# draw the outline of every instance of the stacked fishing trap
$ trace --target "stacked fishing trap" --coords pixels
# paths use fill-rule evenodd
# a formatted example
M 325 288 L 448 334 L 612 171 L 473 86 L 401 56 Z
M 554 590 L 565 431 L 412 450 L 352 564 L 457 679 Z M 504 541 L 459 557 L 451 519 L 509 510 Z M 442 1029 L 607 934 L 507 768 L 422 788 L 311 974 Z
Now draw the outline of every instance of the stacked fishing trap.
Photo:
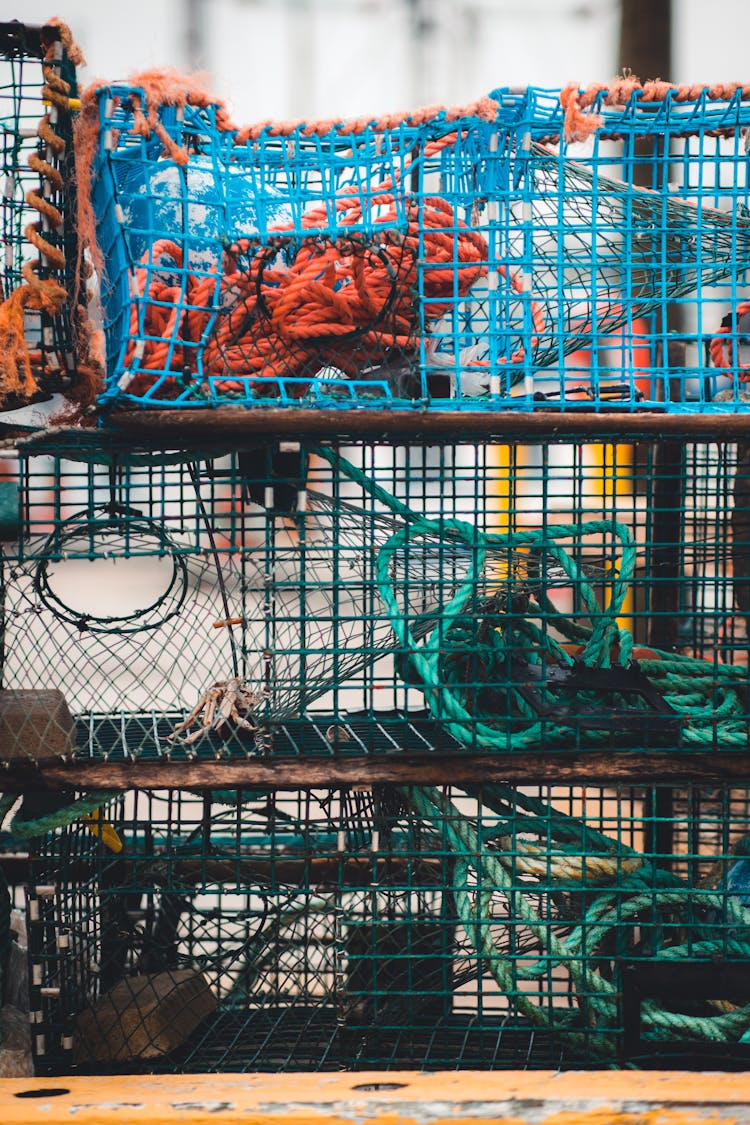
M 0 368 L 4 408 L 58 394 L 61 424 L 45 429 L 26 414 L 6 413 L 0 474 L 3 880 L 0 908 L 1 1013 L 24 1013 L 36 1073 L 646 1065 L 747 1065 L 750 1036 L 750 768 L 748 764 L 750 569 L 750 296 L 750 88 L 621 83 L 590 90 L 496 92 L 471 106 L 361 121 L 269 123 L 238 129 L 223 105 L 172 73 L 154 72 L 76 95 L 76 47 L 65 27 L 4 31 L 6 300 L 0 311 Z M 54 180 L 47 128 L 71 120 L 77 195 L 60 172 L 59 222 L 33 203 Z M 55 121 L 39 102 L 55 61 L 61 82 Z M 28 942 L 28 992 L 10 987 L 22 942 Z M 28 267 L 39 236 L 62 250 Z

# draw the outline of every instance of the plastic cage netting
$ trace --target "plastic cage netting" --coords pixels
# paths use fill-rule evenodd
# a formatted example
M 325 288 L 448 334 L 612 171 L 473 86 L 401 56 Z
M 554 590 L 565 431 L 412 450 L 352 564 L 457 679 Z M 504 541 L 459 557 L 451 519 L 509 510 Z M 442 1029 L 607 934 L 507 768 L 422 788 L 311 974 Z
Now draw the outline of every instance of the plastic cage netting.
M 748 313 L 746 275 L 750 252 L 746 135 L 750 112 L 741 89 L 717 103 L 708 90 L 686 102 L 668 93 L 659 105 L 634 96 L 625 105 L 594 104 L 603 125 L 586 144 L 560 144 L 564 118 L 558 93 L 529 88 L 522 96 L 501 90 L 462 117 L 450 112 L 351 126 L 231 129 L 221 106 L 202 104 L 164 104 L 150 87 L 114 85 L 100 88 L 93 111 L 98 147 L 91 186 L 103 269 L 101 289 L 107 334 L 108 403 L 184 409 L 223 403 L 473 409 L 621 406 L 678 410 L 744 410 Z M 669 356 L 667 342 L 678 338 L 686 347 L 680 362 Z
M 95 449 L 85 453 L 79 445 L 21 457 L 18 478 L 4 483 L 20 510 L 20 524 L 5 523 L 3 554 L 3 686 L 14 693 L 16 711 L 3 713 L 4 757 L 231 757 L 262 754 L 321 755 L 465 748 L 484 751 L 610 746 L 727 749 L 747 745 L 747 619 L 750 609 L 748 458 L 746 444 L 676 441 L 656 446 L 580 440 L 524 446 L 449 445 L 417 447 L 369 443 L 353 448 L 264 445 L 237 455 L 169 454 Z
M 750 1014 L 746 1000 L 750 893 L 747 788 L 640 786 L 495 786 L 472 790 L 379 786 L 364 790 L 129 793 L 108 804 L 102 814 L 119 851 L 80 821 L 40 838 L 30 894 L 33 1023 L 38 1073 L 311 1069 L 601 1066 L 615 1062 L 746 1065 Z

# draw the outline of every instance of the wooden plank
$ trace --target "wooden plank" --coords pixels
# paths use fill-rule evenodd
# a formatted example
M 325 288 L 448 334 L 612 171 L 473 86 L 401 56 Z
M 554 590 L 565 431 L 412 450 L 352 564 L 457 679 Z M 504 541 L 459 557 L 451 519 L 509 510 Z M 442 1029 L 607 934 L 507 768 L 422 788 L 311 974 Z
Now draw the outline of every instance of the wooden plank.
M 750 414 L 670 414 L 654 411 L 632 412 L 604 410 L 600 412 L 568 411 L 423 411 L 298 409 L 260 406 L 249 408 L 224 406 L 213 409 L 118 411 L 107 415 L 107 426 L 147 440 L 157 435 L 168 441 L 184 442 L 225 437 L 239 443 L 254 436 L 315 436 L 321 438 L 344 436 L 371 436 L 404 440 L 462 436 L 462 440 L 495 439 L 512 442 L 532 439 L 579 436 L 644 437 L 702 437 L 728 441 L 750 436 Z
M 16 766 L 3 772 L 2 789 L 8 793 L 37 789 L 146 789 L 284 788 L 297 789 L 376 784 L 476 785 L 493 781 L 521 784 L 527 782 L 579 784 L 714 783 L 750 784 L 750 751 L 683 752 L 651 751 L 639 752 L 613 751 L 506 754 L 387 754 L 364 757 L 342 757 L 179 762 L 163 760 L 49 762 L 32 769 Z
M 0 1083 L 5 1125 L 57 1125 L 73 1122 L 77 1125 L 343 1125 L 372 1122 L 381 1125 L 478 1125 L 663 1125 L 750 1124 L 750 1081 L 747 1074 L 712 1074 L 665 1072 L 596 1072 L 520 1071 L 419 1073 L 403 1071 L 338 1074 L 246 1074 L 149 1076 L 77 1076 L 66 1078 L 4 1079 Z
M 0 693 L 0 763 L 11 764 L 20 761 L 31 761 L 40 763 L 47 760 L 54 760 L 71 755 L 75 745 L 75 724 L 63 695 L 59 690 L 30 690 L 24 689 L 8 690 L 2 689 Z

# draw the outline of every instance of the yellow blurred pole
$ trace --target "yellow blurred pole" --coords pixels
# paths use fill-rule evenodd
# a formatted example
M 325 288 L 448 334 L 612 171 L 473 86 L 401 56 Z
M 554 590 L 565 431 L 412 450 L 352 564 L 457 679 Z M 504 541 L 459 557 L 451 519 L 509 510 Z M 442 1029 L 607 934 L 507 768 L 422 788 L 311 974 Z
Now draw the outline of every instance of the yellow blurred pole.
M 514 530 L 514 514 L 516 505 L 514 463 L 514 447 L 507 445 L 488 446 L 486 470 L 489 478 L 486 495 L 487 515 L 487 531 L 498 534 L 507 534 Z
M 627 444 L 596 443 L 592 448 L 592 466 L 596 469 L 600 482 L 600 491 L 603 510 L 617 512 L 617 498 L 621 496 L 632 496 L 634 487 L 633 468 L 634 459 L 632 446 Z M 626 593 L 617 623 L 619 628 L 628 630 L 632 633 L 634 626 L 634 599 L 632 585 Z
M 486 486 L 485 495 L 487 532 L 498 534 L 508 534 L 515 530 L 515 515 L 517 502 L 515 464 L 520 451 L 518 447 L 507 445 L 488 446 L 486 452 Z M 499 561 L 488 564 L 487 571 L 488 580 L 496 579 L 500 584 L 507 581 L 507 568 L 503 568 Z

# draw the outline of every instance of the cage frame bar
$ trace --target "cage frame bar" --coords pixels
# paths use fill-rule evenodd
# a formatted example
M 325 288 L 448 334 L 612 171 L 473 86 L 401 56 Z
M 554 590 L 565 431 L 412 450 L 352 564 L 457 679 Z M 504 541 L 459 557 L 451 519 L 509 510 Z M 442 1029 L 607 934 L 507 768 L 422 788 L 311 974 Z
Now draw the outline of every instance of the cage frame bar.
M 678 437 L 730 440 L 750 436 L 750 414 L 669 414 L 653 411 L 631 413 L 615 410 L 512 412 L 454 412 L 416 413 L 357 410 L 324 411 L 302 409 L 291 411 L 268 406 L 250 411 L 232 407 L 218 407 L 214 410 L 172 411 L 149 410 L 115 412 L 107 416 L 108 428 L 123 435 L 145 441 L 158 439 L 189 445 L 197 440 L 219 440 L 239 442 L 256 435 L 284 437 L 306 435 L 335 438 L 356 437 L 377 437 L 395 440 L 426 438 L 434 440 L 460 434 L 463 440 L 472 439 L 518 441 L 548 437 L 586 437 L 639 438 Z M 27 443 L 36 445 L 39 439 L 27 439 Z
M 326 788 L 388 784 L 442 785 L 448 777 L 457 786 L 502 781 L 512 785 L 526 782 L 600 784 L 653 782 L 694 783 L 750 783 L 750 745 L 747 750 L 697 752 L 609 750 L 604 751 L 441 753 L 401 753 L 320 757 L 300 756 L 293 759 L 276 758 L 217 761 L 94 761 L 82 759 L 71 762 L 47 761 L 9 765 L 2 773 L 2 789 L 7 792 L 107 789 L 118 790 L 198 789 L 202 790 L 252 788 L 307 790 Z

